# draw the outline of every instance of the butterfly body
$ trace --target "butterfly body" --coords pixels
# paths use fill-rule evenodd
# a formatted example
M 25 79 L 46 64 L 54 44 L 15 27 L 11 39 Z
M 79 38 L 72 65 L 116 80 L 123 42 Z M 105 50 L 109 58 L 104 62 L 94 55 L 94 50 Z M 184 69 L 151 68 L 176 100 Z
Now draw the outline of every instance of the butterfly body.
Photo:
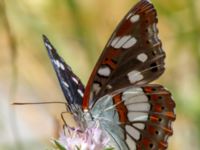
M 84 130 L 88 127 L 98 124 L 104 133 L 110 137 L 112 145 L 115 149 L 122 150 L 163 150 L 167 148 L 167 138 L 173 134 L 171 124 L 175 119 L 175 114 L 174 112 L 175 104 L 170 92 L 162 86 L 157 84 L 150 84 L 148 83 L 158 78 L 164 71 L 164 65 L 165 53 L 161 46 L 161 42 L 158 37 L 158 30 L 156 26 L 158 20 L 155 8 L 148 0 L 141 0 L 127 13 L 114 32 L 106 45 L 90 77 L 86 87 L 84 87 L 79 78 L 73 73 L 71 69 L 57 53 L 55 49 L 48 39 L 44 35 L 44 41 L 55 70 L 65 97 L 68 103 L 68 109 L 73 115 L 79 127 Z

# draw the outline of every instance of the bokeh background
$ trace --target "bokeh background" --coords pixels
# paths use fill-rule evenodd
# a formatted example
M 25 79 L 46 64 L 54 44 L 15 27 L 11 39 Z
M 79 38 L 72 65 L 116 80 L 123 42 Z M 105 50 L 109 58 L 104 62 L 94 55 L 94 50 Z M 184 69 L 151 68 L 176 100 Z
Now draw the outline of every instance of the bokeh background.
M 0 150 L 42 150 L 51 148 L 51 137 L 58 137 L 60 126 L 60 113 L 65 110 L 65 106 L 57 104 L 45 105 L 17 106 L 12 106 L 12 102 L 34 102 L 57 101 L 65 101 L 58 83 L 56 76 L 52 67 L 42 40 L 42 34 L 46 34 L 66 61 L 80 78 L 86 84 L 88 78 L 96 61 L 109 37 L 115 28 L 117 24 L 125 14 L 137 1 L 135 0 L 43 0 L 0 0 L 0 138 Z M 176 104 L 176 110 L 177 118 L 174 124 L 174 134 L 169 141 L 169 150 L 200 150 L 200 14 L 200 1 L 196 0 L 152 0 L 158 12 L 160 37 L 167 55 L 166 62 L 166 70 L 160 79 L 155 82 L 165 85 L 173 94 Z

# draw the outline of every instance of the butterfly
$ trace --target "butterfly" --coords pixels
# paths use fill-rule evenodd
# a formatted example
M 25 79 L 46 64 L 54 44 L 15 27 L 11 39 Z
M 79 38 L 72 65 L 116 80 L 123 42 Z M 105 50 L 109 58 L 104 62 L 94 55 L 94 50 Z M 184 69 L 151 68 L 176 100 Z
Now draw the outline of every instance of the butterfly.
M 54 47 L 47 38 L 46 36 L 43 36 L 44 42 L 58 78 L 63 92 L 68 104 L 68 108 L 74 117 L 79 126 L 83 129 L 98 121 L 102 130 L 108 134 L 114 144 L 114 148 L 121 150 L 150 150 L 161 150 L 166 149 L 168 145 L 167 141 L 169 136 L 173 133 L 171 124 L 175 119 L 175 103 L 170 92 L 161 85 L 157 84 L 149 84 L 149 82 L 153 81 L 159 77 L 165 70 L 164 65 L 165 53 L 162 48 L 162 44 L 158 36 L 157 21 L 158 23 L 157 13 L 152 3 L 147 0 L 140 0 L 125 16 L 119 24 L 108 41 L 103 51 L 92 72 L 86 87 L 82 83 L 78 77 L 72 72 L 72 70 L 58 54 Z

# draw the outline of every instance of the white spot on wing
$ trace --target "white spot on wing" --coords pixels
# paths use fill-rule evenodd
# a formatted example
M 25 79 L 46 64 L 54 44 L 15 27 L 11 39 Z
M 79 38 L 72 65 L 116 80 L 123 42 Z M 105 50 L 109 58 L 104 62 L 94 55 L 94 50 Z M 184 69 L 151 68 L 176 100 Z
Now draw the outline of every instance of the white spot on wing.
M 99 92 L 101 88 L 99 84 L 98 83 L 94 83 L 93 85 L 93 89 L 96 95 L 98 92 Z
M 138 93 L 139 94 L 132 95 L 134 94 L 130 95 L 124 95 L 122 96 L 122 100 L 123 100 L 125 105 L 133 103 L 147 102 L 148 100 L 147 96 L 143 94 L 144 95 L 142 95 Z
M 54 60 L 54 63 L 59 69 L 60 65 L 60 64 L 58 60 Z
M 132 96 L 134 94 L 144 93 L 142 88 L 136 87 L 132 87 L 123 92 L 124 95 L 131 95 Z
M 128 19 L 129 19 L 133 14 L 134 13 L 129 13 L 127 17 L 125 18 Z
M 125 48 L 129 48 L 136 44 L 137 41 L 136 38 L 133 37 L 127 41 L 122 47 Z
M 144 62 L 148 59 L 148 56 L 144 53 L 142 53 L 138 55 L 137 58 L 139 61 Z
M 119 48 L 123 46 L 121 45 L 124 45 L 131 36 L 130 35 L 128 36 L 123 36 L 116 44 L 115 46 L 114 44 L 114 48 Z
M 115 39 L 111 42 L 111 46 L 114 47 L 116 43 L 117 43 L 120 38 L 121 37 L 115 37 Z
M 127 74 L 129 80 L 132 84 L 143 79 L 143 75 L 141 74 L 142 73 L 136 70 L 134 70 L 132 71 Z
M 134 23 L 138 21 L 139 21 L 140 17 L 137 13 L 136 15 L 133 15 L 130 19 L 131 22 Z
M 110 68 L 106 66 L 107 67 L 100 67 L 98 71 L 98 74 L 104 76 L 109 76 L 111 72 Z
M 145 128 L 145 124 L 143 123 L 134 123 L 133 126 L 139 129 L 143 130 Z
M 65 87 L 69 88 L 69 85 L 64 81 L 61 82 L 63 83 Z
M 126 105 L 128 110 L 131 111 L 149 111 L 150 109 L 150 104 L 148 103 L 135 103 L 133 104 L 128 104 Z
M 52 50 L 52 49 L 51 45 L 45 42 L 45 47 L 46 45 L 47 49 Z
M 106 87 L 108 88 L 106 89 L 112 89 L 112 87 L 109 83 Z
M 153 23 L 152 26 L 153 32 L 158 32 L 158 30 L 156 26 L 156 23 Z
M 77 84 L 78 84 L 78 80 L 74 77 L 72 77 L 72 80 Z
M 83 93 L 79 88 L 77 91 L 80 95 L 82 98 L 84 94 Z
M 127 89 L 123 92 L 122 97 L 122 99 L 125 105 L 133 103 L 142 102 L 147 102 L 148 100 L 147 96 L 145 95 L 142 89 L 143 88 L 136 87 L 132 87 Z
M 112 47 L 117 49 L 122 47 L 123 48 L 129 48 L 133 46 L 137 41 L 136 38 L 135 38 L 130 35 L 126 35 L 122 37 L 116 37 L 111 43 L 111 45 Z
M 136 150 L 136 145 L 135 141 L 130 138 L 128 134 L 126 137 L 126 142 L 129 147 L 129 149 L 134 150 Z
M 130 125 L 126 125 L 125 128 L 127 133 L 128 132 L 134 139 L 139 140 L 140 138 L 140 132 L 131 126 Z
M 158 37 L 157 36 L 158 28 L 157 30 L 156 23 L 151 24 L 153 25 L 149 25 L 147 29 L 149 34 L 150 34 L 150 36 L 154 38 L 158 41 L 159 41 Z M 152 36 L 153 35 L 155 36 Z
M 60 68 L 63 70 L 65 70 L 65 68 L 63 64 L 61 62 L 60 64 Z
M 128 116 L 129 121 L 147 121 L 148 118 L 148 114 L 143 112 L 128 112 L 127 116 Z
M 65 68 L 63 64 L 58 60 L 54 60 L 54 62 L 57 67 L 63 69 L 61 70 L 65 70 Z

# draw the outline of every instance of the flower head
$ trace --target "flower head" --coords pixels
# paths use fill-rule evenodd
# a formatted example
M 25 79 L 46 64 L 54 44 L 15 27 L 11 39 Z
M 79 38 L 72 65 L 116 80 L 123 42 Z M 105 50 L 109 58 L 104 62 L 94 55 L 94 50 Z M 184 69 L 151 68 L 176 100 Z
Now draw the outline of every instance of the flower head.
M 60 150 L 103 150 L 111 147 L 108 144 L 110 139 L 109 138 L 99 127 L 95 126 L 96 127 L 92 127 L 88 128 L 84 131 L 82 131 L 78 128 L 67 128 L 69 132 L 69 135 L 65 135 L 64 133 L 61 134 L 59 140 L 55 141 L 55 145 L 56 143 L 57 147 L 61 147 Z

